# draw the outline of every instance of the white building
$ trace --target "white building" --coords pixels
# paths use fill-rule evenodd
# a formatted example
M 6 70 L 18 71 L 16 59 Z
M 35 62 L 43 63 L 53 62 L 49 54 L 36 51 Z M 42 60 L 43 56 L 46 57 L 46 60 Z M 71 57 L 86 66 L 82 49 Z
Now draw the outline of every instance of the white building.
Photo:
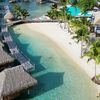
M 98 35 L 100 35 L 100 11 L 96 11 L 98 12 L 94 12 L 94 32 Z

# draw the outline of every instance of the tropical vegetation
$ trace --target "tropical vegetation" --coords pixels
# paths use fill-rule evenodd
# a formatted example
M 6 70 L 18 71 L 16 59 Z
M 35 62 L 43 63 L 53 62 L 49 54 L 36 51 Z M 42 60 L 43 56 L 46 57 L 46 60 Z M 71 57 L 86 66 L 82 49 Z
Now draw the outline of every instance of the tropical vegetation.
M 90 60 L 94 60 L 95 64 L 95 80 L 97 80 L 98 76 L 97 78 L 96 71 L 96 65 L 99 64 L 100 64 L 100 39 L 96 41 L 91 44 L 90 47 L 89 51 L 84 54 L 84 56 L 87 56 L 88 58 L 88 63 Z M 99 79 L 100 79 L 100 78 L 99 77 Z
M 72 17 L 68 11 L 66 10 L 67 6 L 67 4 L 70 4 L 75 7 L 79 7 L 83 13 L 87 12 L 89 10 L 93 9 L 97 4 L 97 0 L 72 0 L 74 1 L 70 0 L 60 0 L 60 4 L 61 8 L 59 7 L 60 6 L 55 4 L 56 6 L 53 5 L 50 12 L 48 12 L 48 16 L 49 16 L 54 19 L 59 20 L 57 21 L 61 20 L 65 23 L 66 23 L 74 30 L 73 39 L 77 39 L 77 42 L 81 42 L 81 57 L 84 58 L 82 57 L 86 56 L 88 57 L 88 61 L 92 60 L 90 59 L 94 60 L 95 64 L 95 78 L 96 76 L 96 64 L 100 64 L 100 39 L 98 40 L 95 36 L 95 40 L 94 38 L 92 42 L 92 38 L 94 37 L 91 37 L 91 27 L 93 27 L 92 24 L 89 19 L 84 17 L 80 18 Z M 84 47 L 86 47 L 84 50 L 83 45 L 83 44 L 87 45 Z
M 15 4 L 13 8 L 13 12 L 14 12 L 16 18 L 19 19 L 24 19 L 30 15 L 28 11 L 26 9 L 22 9 L 20 5 L 16 4 Z
M 78 5 L 78 6 L 81 10 L 83 13 L 87 11 L 88 10 L 94 9 L 92 8 L 95 7 L 97 4 L 97 0 L 79 0 Z

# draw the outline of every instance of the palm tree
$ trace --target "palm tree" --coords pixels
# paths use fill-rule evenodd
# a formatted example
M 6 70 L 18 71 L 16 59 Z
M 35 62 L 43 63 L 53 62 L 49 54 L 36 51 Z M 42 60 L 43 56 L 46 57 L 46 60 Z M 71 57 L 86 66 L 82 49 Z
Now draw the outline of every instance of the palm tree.
M 22 19 L 24 19 L 30 15 L 26 9 L 22 9 L 21 11 L 21 15 Z
M 57 4 L 53 4 L 50 11 L 48 12 L 47 13 L 50 18 L 54 19 L 58 19 L 58 17 L 60 13 L 57 9 Z
M 75 16 L 76 14 L 77 9 L 76 9 L 78 2 L 78 0 L 72 0 L 71 3 L 71 4 L 75 9 Z
M 88 10 L 92 9 L 97 3 L 97 0 L 79 0 L 78 5 L 82 12 L 84 13 Z
M 64 28 L 66 28 L 66 0 L 60 0 L 60 4 L 63 6 L 62 11 L 63 16 L 64 20 L 63 18 L 64 24 Z
M 86 27 L 82 27 L 82 28 L 76 31 L 75 34 L 76 32 L 75 36 L 72 37 L 77 39 L 77 42 L 81 41 L 81 58 L 83 54 L 83 42 L 87 42 L 85 43 L 89 42 L 89 33 Z
M 29 16 L 30 15 L 26 9 L 22 9 L 17 3 L 16 6 L 15 4 L 13 10 L 17 18 L 19 18 L 23 19 Z
M 97 80 L 96 73 L 96 65 L 99 64 L 100 64 L 100 51 L 97 49 L 100 49 L 100 40 L 95 41 L 97 42 L 93 42 L 91 46 L 89 51 L 86 53 L 85 53 L 83 57 L 85 56 L 89 57 L 88 59 L 88 63 L 90 60 L 94 60 L 95 62 L 95 80 Z

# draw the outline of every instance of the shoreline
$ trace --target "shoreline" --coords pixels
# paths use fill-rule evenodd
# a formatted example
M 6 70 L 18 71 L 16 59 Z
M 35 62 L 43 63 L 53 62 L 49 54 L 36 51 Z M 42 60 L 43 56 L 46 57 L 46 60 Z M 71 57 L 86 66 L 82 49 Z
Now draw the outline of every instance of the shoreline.
M 80 58 L 80 53 L 81 47 L 79 42 L 78 44 L 74 42 L 76 41 L 74 40 L 73 40 L 71 35 L 69 34 L 71 33 L 67 33 L 65 30 L 61 29 L 58 23 L 33 23 L 29 24 L 23 24 L 27 26 L 25 27 L 28 27 L 30 30 L 38 32 L 43 35 L 49 38 L 50 39 L 60 47 L 64 52 L 64 54 L 65 52 L 67 56 L 68 54 L 68 58 L 69 56 L 72 60 L 73 61 L 79 66 L 87 73 L 90 78 L 92 78 L 94 75 L 94 63 L 95 62 L 91 61 L 87 63 L 87 59 L 86 57 L 84 58 Z M 100 73 L 100 69 L 98 67 L 97 69 L 97 74 L 99 74 Z M 74 53 L 73 51 L 74 49 Z
M 80 43 L 78 43 L 78 44 L 74 42 L 76 41 L 72 39 L 70 33 L 69 33 L 65 30 L 61 29 L 59 24 L 57 23 L 30 23 L 26 24 L 22 24 L 26 27 L 32 31 L 32 32 L 36 32 L 45 37 L 47 37 L 47 39 L 49 39 L 55 44 L 53 45 L 57 45 L 66 55 L 64 55 L 68 57 L 66 58 L 70 58 L 68 60 L 72 62 L 76 65 L 81 69 L 91 78 L 94 76 L 94 62 L 92 61 L 88 63 L 87 62 L 87 58 L 82 58 L 81 60 L 80 55 L 80 49 L 81 51 Z M 94 87 L 98 90 L 97 93 L 100 89 L 98 86 L 98 85 L 95 84 L 96 87 Z M 99 70 L 100 70 L 99 68 L 98 72 L 100 72 Z M 73 51 L 74 49 L 74 53 Z

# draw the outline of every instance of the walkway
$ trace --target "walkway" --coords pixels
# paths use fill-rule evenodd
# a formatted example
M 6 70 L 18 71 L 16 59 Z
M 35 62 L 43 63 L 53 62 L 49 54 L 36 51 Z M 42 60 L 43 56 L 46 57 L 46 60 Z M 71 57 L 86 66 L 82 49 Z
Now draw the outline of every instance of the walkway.
M 11 53 L 20 63 L 24 68 L 27 72 L 28 71 L 36 67 L 34 66 L 30 63 L 30 61 L 18 48 L 15 42 L 14 42 L 10 33 L 8 30 L 8 26 L 4 25 L 6 26 L 2 28 L 2 34 L 4 38 L 5 44 L 6 42 L 8 46 Z
M 40 23 L 53 22 L 58 22 L 58 20 L 50 20 L 52 19 L 48 20 L 36 20 L 32 19 L 34 20 L 26 19 L 25 20 L 21 20 L 13 21 L 8 23 L 8 26 L 11 26 L 24 23 Z

